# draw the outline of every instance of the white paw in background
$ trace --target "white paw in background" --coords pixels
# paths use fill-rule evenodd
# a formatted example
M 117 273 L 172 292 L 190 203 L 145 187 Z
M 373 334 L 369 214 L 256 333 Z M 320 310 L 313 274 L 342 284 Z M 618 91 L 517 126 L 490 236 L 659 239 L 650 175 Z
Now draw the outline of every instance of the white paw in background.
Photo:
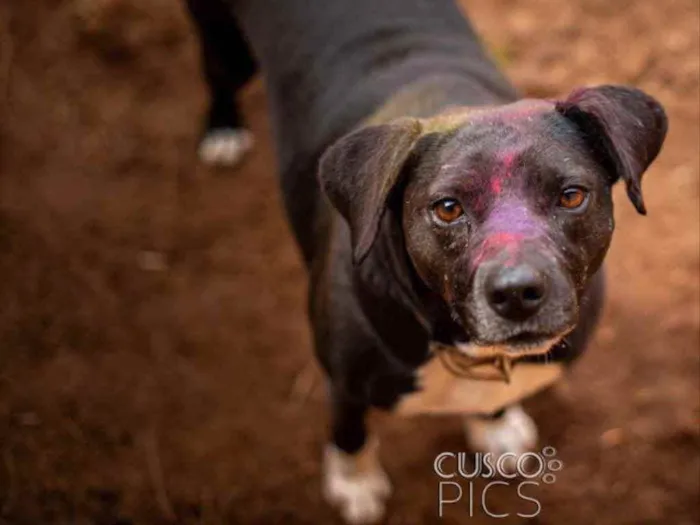
M 235 129 L 229 128 L 222 128 L 208 131 L 200 143 L 198 151 L 199 156 L 202 161 L 207 164 L 231 167 L 237 164 L 246 152 L 248 152 L 253 146 L 253 137 L 250 131 L 240 128 Z
M 383 518 L 385 510 L 385 500 L 391 495 L 392 489 L 390 482 L 386 474 L 378 463 L 377 454 L 378 446 L 376 442 L 366 444 L 364 449 L 355 455 L 350 455 L 331 445 L 326 446 L 324 462 L 324 497 L 331 504 L 339 508 L 341 515 L 347 523 L 354 525 L 375 523 Z
M 492 420 L 473 418 L 466 418 L 465 425 L 468 440 L 475 451 L 484 452 L 489 452 L 496 456 L 507 453 L 519 455 L 531 451 L 537 446 L 538 434 L 536 425 L 532 418 L 524 411 L 520 405 L 514 405 L 506 410 L 502 417 Z

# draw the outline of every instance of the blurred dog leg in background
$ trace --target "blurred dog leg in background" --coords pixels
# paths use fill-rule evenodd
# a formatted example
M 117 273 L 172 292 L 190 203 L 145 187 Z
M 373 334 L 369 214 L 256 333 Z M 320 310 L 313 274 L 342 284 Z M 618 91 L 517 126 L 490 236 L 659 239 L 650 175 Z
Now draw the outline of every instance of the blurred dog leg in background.
M 203 2 L 196 0 L 186 0 L 187 7 L 192 17 L 200 41 L 202 66 L 209 95 L 209 106 L 203 133 L 199 145 L 198 151 L 200 159 L 207 164 L 231 167 L 236 165 L 253 145 L 253 136 L 246 127 L 236 100 L 237 93 L 253 76 L 257 70 L 257 64 L 230 11 L 222 2 L 216 1 Z

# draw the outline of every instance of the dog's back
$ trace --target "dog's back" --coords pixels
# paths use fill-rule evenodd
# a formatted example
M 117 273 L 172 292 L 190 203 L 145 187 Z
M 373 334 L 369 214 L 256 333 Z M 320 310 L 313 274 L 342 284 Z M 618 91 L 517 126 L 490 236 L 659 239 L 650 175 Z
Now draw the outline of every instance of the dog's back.
M 314 175 L 318 155 L 334 140 L 354 127 L 398 92 L 419 79 L 441 77 L 440 88 L 451 93 L 442 99 L 445 104 L 477 105 L 509 101 L 516 97 L 513 89 L 488 58 L 471 27 L 452 0 L 328 0 L 313 2 L 306 0 L 245 0 L 232 2 L 235 13 L 260 62 L 267 86 L 280 170 L 286 195 L 297 195 L 296 202 L 287 203 L 291 219 L 302 244 L 308 224 L 294 224 L 314 216 L 314 200 L 318 193 Z M 401 114 L 406 115 L 411 108 L 404 105 Z M 298 195 L 306 196 L 300 203 Z

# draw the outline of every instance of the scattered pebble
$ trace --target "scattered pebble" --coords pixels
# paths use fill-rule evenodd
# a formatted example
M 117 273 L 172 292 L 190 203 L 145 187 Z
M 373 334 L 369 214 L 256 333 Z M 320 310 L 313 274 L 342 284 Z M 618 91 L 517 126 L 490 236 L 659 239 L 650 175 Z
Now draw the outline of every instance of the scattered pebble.
M 41 421 L 36 413 L 32 412 L 26 412 L 18 415 L 18 420 L 20 425 L 27 427 L 34 427 L 39 426 Z
M 138 256 L 138 264 L 141 269 L 145 271 L 156 272 L 166 271 L 167 267 L 167 263 L 165 255 L 161 252 L 155 251 L 141 251 Z
M 602 445 L 606 448 L 610 448 L 615 447 L 621 444 L 624 440 L 624 432 L 622 428 L 614 428 L 606 431 L 600 436 L 600 440 Z

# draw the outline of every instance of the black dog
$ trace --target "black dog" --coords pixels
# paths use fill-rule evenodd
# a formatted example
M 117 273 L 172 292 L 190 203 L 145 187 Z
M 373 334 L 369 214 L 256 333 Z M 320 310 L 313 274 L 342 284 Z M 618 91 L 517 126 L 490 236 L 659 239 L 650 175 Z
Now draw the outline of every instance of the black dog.
M 268 90 L 286 208 L 310 275 L 310 312 L 317 354 L 328 375 L 333 409 L 332 437 L 325 457 L 325 493 L 351 523 L 376 521 L 382 514 L 390 486 L 376 459 L 376 442 L 368 437 L 364 418 L 371 407 L 404 412 L 451 412 L 464 414 L 472 445 L 495 453 L 522 452 L 535 444 L 536 428 L 516 402 L 555 381 L 566 363 L 581 353 L 595 323 L 603 300 L 601 266 L 613 233 L 612 185 L 621 179 L 636 210 L 645 213 L 640 186 L 642 175 L 659 152 L 667 130 L 666 115 L 657 101 L 633 87 L 608 86 L 580 89 L 561 100 L 521 100 L 481 48 L 477 36 L 450 0 L 323 0 L 247 1 L 201 0 L 235 16 L 259 62 Z M 222 63 L 251 62 L 243 47 L 211 49 Z M 206 19 L 199 19 L 204 36 L 209 32 Z

